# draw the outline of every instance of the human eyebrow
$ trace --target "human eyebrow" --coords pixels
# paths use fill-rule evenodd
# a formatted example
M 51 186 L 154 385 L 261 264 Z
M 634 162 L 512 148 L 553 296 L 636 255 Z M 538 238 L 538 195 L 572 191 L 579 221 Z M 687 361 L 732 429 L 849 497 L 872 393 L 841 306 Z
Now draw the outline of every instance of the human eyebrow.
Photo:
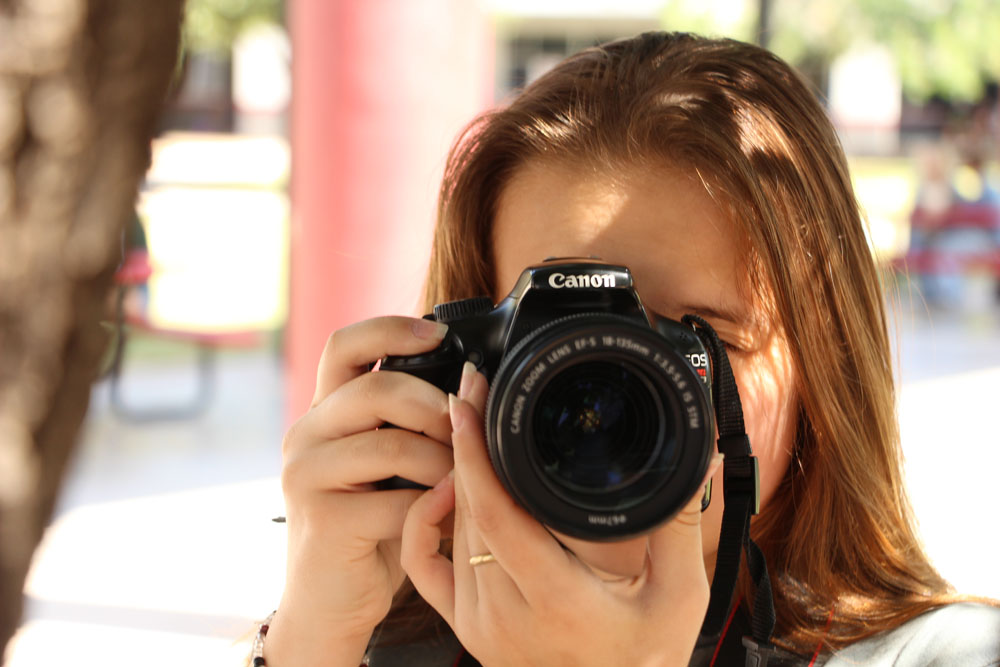
M 734 351 L 750 351 L 758 348 L 761 339 L 759 330 L 755 323 L 752 313 L 724 306 L 688 305 L 681 307 L 680 313 L 697 315 L 709 321 L 717 331 L 718 335 L 727 348 Z
M 716 306 L 714 307 L 702 305 L 682 305 L 678 310 L 684 314 L 693 314 L 704 318 L 718 321 L 721 320 L 736 325 L 744 325 L 748 323 L 749 318 L 746 314 L 740 313 L 736 310 L 722 306 Z

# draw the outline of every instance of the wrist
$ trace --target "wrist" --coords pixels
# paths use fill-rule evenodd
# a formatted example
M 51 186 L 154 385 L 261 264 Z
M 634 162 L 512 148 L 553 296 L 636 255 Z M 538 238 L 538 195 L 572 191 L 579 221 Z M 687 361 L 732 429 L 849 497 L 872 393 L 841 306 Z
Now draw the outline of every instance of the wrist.
M 374 628 L 363 631 L 346 631 L 335 624 L 316 623 L 314 619 L 299 619 L 278 610 L 269 618 L 262 646 L 263 665 L 270 667 L 283 667 L 290 664 L 299 667 L 357 667 L 365 663 L 365 654 Z

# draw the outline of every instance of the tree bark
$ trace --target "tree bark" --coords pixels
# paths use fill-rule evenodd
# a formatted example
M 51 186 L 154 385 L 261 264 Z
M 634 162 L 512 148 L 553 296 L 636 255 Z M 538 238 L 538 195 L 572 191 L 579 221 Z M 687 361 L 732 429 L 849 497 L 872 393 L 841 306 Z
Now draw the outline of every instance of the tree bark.
M 133 208 L 138 186 L 149 161 L 149 144 L 176 61 L 182 0 L 0 0 L 0 654 L 19 624 L 23 605 L 22 590 L 32 555 L 51 516 L 63 473 L 88 406 L 90 389 L 108 339 L 99 321 L 104 319 L 114 271 L 120 260 L 123 229 Z

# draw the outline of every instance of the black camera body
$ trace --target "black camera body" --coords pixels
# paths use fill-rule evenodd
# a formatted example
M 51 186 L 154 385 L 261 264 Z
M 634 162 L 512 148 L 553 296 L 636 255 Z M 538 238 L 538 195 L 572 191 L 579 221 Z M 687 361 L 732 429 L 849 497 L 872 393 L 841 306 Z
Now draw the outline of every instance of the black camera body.
M 595 541 L 620 540 L 647 532 L 675 514 L 700 488 L 712 453 L 714 432 L 709 355 L 695 331 L 682 323 L 645 311 L 628 268 L 594 259 L 552 259 L 524 270 L 510 294 L 494 307 L 491 298 L 482 297 L 441 304 L 427 317 L 450 325 L 442 344 L 428 354 L 384 359 L 380 369 L 408 372 L 448 392 L 457 392 L 463 363 L 471 360 L 491 383 L 485 418 L 487 448 L 496 473 L 510 494 L 542 523 L 564 534 Z

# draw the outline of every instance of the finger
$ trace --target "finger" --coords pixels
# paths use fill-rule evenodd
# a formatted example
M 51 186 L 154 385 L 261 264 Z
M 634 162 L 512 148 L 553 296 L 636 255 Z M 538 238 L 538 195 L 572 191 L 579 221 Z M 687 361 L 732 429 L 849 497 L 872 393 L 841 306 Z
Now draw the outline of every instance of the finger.
M 480 418 L 482 417 L 486 391 L 486 382 L 484 376 L 478 373 L 472 363 L 467 361 L 463 366 L 458 398 L 463 399 L 476 410 Z M 488 553 L 488 547 L 474 525 L 468 525 L 465 534 L 466 542 L 470 556 L 476 556 Z M 463 475 L 459 474 L 456 483 L 456 504 L 463 516 L 468 516 L 469 510 Z M 485 440 L 482 440 L 482 448 L 486 447 Z M 481 429 L 476 428 L 476 432 L 481 434 Z
M 342 493 L 329 495 L 317 502 L 310 504 L 307 512 L 297 513 L 290 510 L 288 520 L 289 528 L 297 530 L 324 531 L 335 530 L 341 538 L 333 542 L 351 551 L 358 549 L 368 552 L 373 542 L 401 538 L 406 515 L 412 505 L 421 495 L 421 491 L 409 489 L 398 490 L 361 493 Z
M 681 579 L 694 577 L 693 581 L 705 580 L 701 532 L 701 492 L 692 497 L 680 513 L 650 535 L 649 544 L 649 581 L 652 588 L 672 587 Z M 723 455 L 716 452 L 710 463 L 702 484 L 707 484 L 723 461 Z
M 489 553 L 489 548 L 479 532 L 471 516 L 464 478 L 462 471 L 456 471 L 456 514 L 462 517 L 463 523 L 463 539 L 470 557 L 479 556 Z
M 466 361 L 462 369 L 462 373 L 458 397 L 473 406 L 481 417 L 485 414 L 485 405 L 489 389 L 485 376 L 477 372 L 475 366 L 470 362 Z
M 504 564 L 483 538 L 468 511 L 468 496 L 460 471 L 456 471 L 455 479 L 456 493 L 456 516 L 463 516 L 463 534 L 468 556 L 461 561 L 455 560 L 456 582 L 458 586 L 457 599 L 465 605 L 459 608 L 462 613 L 473 614 L 484 611 L 484 606 L 503 609 L 505 613 L 510 613 L 520 605 L 524 605 L 526 599 L 504 568 Z M 473 564 L 469 557 L 493 556 L 495 560 Z
M 433 486 L 453 468 L 452 451 L 450 447 L 429 437 L 406 430 L 388 428 L 359 433 L 331 442 L 327 441 L 287 454 L 282 469 L 282 485 L 286 493 L 317 490 L 342 491 L 373 490 L 364 486 L 374 482 L 396 476 L 427 486 Z
M 710 460 L 701 484 L 698 488 L 698 492 L 693 495 L 684 507 L 673 519 L 681 519 L 677 526 L 691 526 L 696 525 L 700 526 L 702 514 L 702 501 L 706 487 L 720 467 L 724 459 L 724 454 L 716 452 Z
M 456 471 L 455 478 L 456 514 L 455 559 L 455 572 L 457 589 L 456 600 L 460 612 L 471 617 L 477 609 L 479 601 L 484 595 L 496 601 L 499 595 L 496 585 L 489 590 L 480 591 L 480 584 L 491 578 L 485 570 L 494 569 L 492 580 L 505 580 L 506 586 L 513 587 L 512 582 L 503 571 L 499 562 L 481 564 L 473 567 L 469 558 L 490 553 L 489 548 L 479 533 L 470 516 L 464 481 L 461 472 Z M 471 397 L 480 404 L 477 414 L 482 415 L 481 404 L 485 402 L 486 388 L 485 377 L 478 373 L 472 363 L 466 362 L 463 366 L 459 394 L 464 397 Z M 476 426 L 475 432 L 480 434 L 479 445 L 485 451 L 485 443 L 481 437 L 482 429 Z M 518 599 L 523 599 L 519 592 L 514 591 Z M 461 558 L 457 554 L 459 545 L 461 546 Z M 508 589 L 507 596 L 512 593 Z
M 452 562 L 439 553 L 441 537 L 441 524 L 455 506 L 454 477 L 449 474 L 433 488 L 426 492 L 410 507 L 403 528 L 400 562 L 418 592 L 444 619 L 449 625 L 454 626 L 455 612 L 455 582 Z
M 452 551 L 452 560 L 454 564 L 454 574 L 456 590 L 455 596 L 456 614 L 460 616 L 470 614 L 476 607 L 478 596 L 475 578 L 469 565 L 469 559 L 472 555 L 469 550 L 467 533 L 469 522 L 467 507 L 458 477 L 457 470 L 453 479 L 455 490 L 455 503 Z
M 334 439 L 377 428 L 387 423 L 403 429 L 423 433 L 439 442 L 450 443 L 451 429 L 446 394 L 438 388 L 423 380 L 407 373 L 388 371 L 378 371 L 355 378 L 330 395 L 301 420 L 303 430 L 313 439 Z
M 481 420 L 473 405 L 454 397 L 449 397 L 453 427 L 453 445 L 455 456 L 456 476 L 464 491 L 468 517 L 467 531 L 476 530 L 487 550 L 495 556 L 504 570 L 530 603 L 533 595 L 547 595 L 552 591 L 536 576 L 540 565 L 549 565 L 554 569 L 565 567 L 569 562 L 568 556 L 546 529 L 517 504 L 507 493 L 497 478 L 486 451 Z
M 366 320 L 336 331 L 328 338 L 318 367 L 316 387 L 311 405 L 316 406 L 332 392 L 351 379 L 367 372 L 370 364 L 388 355 L 410 355 L 430 351 L 439 345 L 447 331 L 447 325 L 429 320 L 396 316 L 390 316 Z

